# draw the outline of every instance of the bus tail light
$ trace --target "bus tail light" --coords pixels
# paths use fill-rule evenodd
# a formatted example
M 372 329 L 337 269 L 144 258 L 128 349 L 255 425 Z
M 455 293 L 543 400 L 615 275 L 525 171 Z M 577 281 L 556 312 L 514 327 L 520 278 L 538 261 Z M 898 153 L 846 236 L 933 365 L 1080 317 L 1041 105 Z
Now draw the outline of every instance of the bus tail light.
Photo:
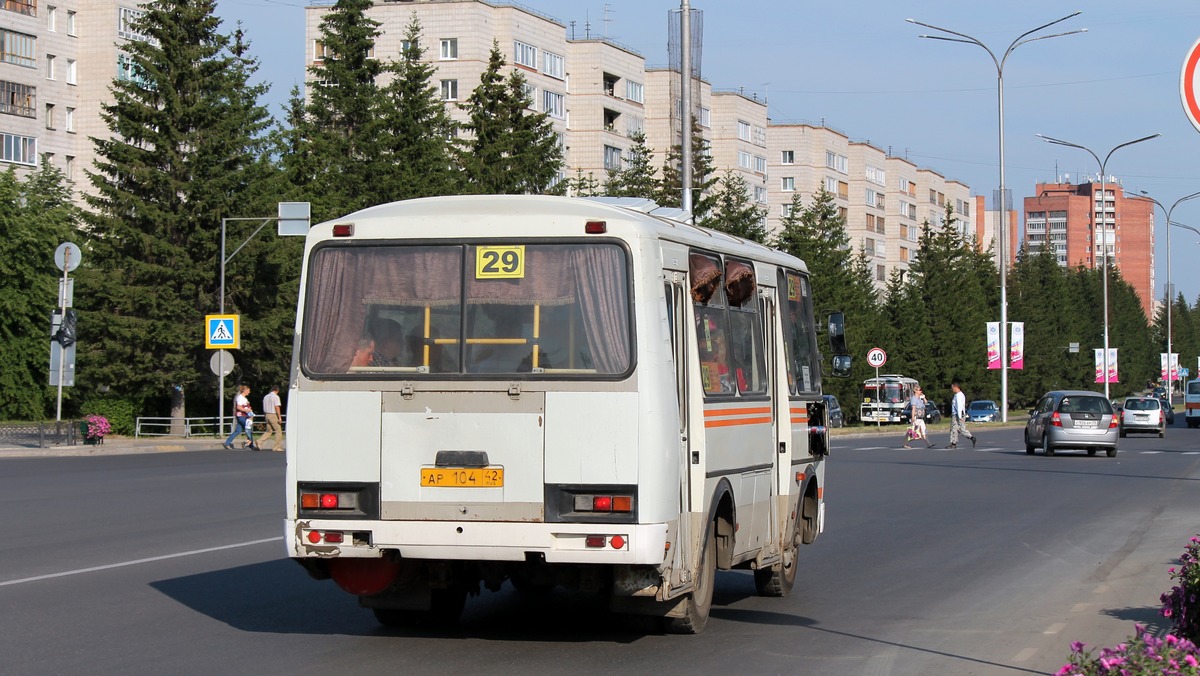
M 377 483 L 348 482 L 297 482 L 296 504 L 297 516 L 303 518 L 326 517 L 356 519 L 379 518 L 379 489 Z
M 585 234 L 605 234 L 607 231 L 606 221 L 587 221 L 585 225 Z
M 336 237 L 349 237 L 353 235 L 353 224 L 349 223 L 341 223 L 333 225 L 332 234 Z
M 301 492 L 300 497 L 300 504 L 302 509 L 309 510 L 358 510 L 358 494 L 351 492 Z
M 603 495 L 581 494 L 574 496 L 574 509 L 578 512 L 606 512 L 633 513 L 634 496 L 624 495 Z
M 328 531 L 310 530 L 307 534 L 307 540 L 312 544 L 317 545 L 323 542 L 329 544 L 339 544 L 344 542 L 344 533 L 340 531 Z
M 607 538 L 602 535 L 588 535 L 585 539 L 585 545 L 589 548 L 602 548 L 606 545 Z

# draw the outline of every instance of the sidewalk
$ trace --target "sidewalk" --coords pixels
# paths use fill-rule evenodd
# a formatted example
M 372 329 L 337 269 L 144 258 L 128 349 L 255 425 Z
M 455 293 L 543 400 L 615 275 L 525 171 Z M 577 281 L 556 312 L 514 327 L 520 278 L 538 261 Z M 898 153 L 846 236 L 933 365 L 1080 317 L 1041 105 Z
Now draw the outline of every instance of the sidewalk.
M 221 444 L 223 440 L 215 437 L 177 437 L 159 436 L 138 438 L 112 435 L 105 438 L 103 445 L 87 445 L 82 443 L 75 445 L 60 445 L 38 448 L 34 446 L 0 445 L 0 458 L 96 456 L 195 451 L 216 451 L 228 453 L 252 452 L 239 447 L 232 451 L 223 449 Z M 264 453 L 271 455 L 277 454 L 265 449 Z

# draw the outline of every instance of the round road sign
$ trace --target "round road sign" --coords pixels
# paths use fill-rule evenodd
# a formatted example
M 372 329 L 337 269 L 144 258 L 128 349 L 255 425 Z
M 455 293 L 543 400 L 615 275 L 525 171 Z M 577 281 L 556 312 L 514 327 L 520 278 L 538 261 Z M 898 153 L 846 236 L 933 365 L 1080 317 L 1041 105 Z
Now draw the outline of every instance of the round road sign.
M 78 266 L 81 260 L 81 252 L 79 247 L 75 244 L 71 242 L 64 242 L 58 246 L 55 252 L 54 258 L 56 265 L 59 269 L 68 272 L 74 271 Z
M 880 348 L 872 348 L 866 355 L 868 365 L 874 368 L 878 368 L 884 365 L 887 360 L 886 352 Z
M 235 363 L 233 355 L 229 352 L 225 350 L 217 350 L 212 355 L 210 359 L 210 368 L 215 375 L 222 376 L 226 376 L 233 371 Z
M 1198 64 L 1200 64 L 1200 40 L 1196 41 L 1186 53 L 1181 73 L 1180 86 L 1180 96 L 1186 114 L 1193 126 L 1200 130 L 1200 102 L 1198 102 L 1197 93 L 1200 88 L 1200 82 L 1198 82 Z

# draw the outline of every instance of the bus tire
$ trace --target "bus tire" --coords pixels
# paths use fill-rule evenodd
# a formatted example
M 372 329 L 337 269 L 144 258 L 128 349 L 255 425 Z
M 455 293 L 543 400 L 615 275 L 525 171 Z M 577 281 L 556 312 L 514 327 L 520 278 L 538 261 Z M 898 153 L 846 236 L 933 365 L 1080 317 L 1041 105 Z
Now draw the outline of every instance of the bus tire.
M 665 619 L 665 628 L 667 632 L 677 634 L 697 634 L 703 631 L 710 613 L 716 576 L 716 548 L 715 521 L 709 521 L 702 549 L 695 590 L 688 594 L 684 602 L 684 613 L 682 617 Z
M 789 595 L 794 585 L 797 570 L 800 545 L 800 524 L 801 520 L 797 517 L 790 544 L 783 553 L 780 562 L 768 568 L 756 569 L 754 573 L 754 579 L 757 592 L 760 596 L 771 597 L 785 597 Z

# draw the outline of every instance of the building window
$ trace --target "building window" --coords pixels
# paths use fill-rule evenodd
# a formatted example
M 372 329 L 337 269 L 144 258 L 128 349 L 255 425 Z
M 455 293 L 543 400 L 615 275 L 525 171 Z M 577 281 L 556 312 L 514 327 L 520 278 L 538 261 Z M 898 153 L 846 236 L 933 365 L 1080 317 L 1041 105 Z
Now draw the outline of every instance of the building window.
M 55 129 L 55 105 L 48 102 L 45 106 L 45 128 L 51 130 Z
M 527 82 L 522 82 L 522 91 L 524 99 L 524 103 L 526 108 L 534 109 L 537 95 L 537 87 Z
M 754 188 L 755 202 L 761 204 L 765 204 L 767 201 L 767 191 L 765 187 L 756 185 Z
M 604 145 L 604 166 L 605 170 L 618 171 L 622 169 L 622 151 L 620 148 Z
M 36 16 L 36 0 L 4 0 L 3 7 L 5 10 L 30 16 Z
M 711 110 L 702 106 L 699 110 L 699 117 L 698 124 L 702 127 L 707 128 L 711 128 Z
M 781 205 L 781 218 L 787 218 L 791 217 L 794 211 L 793 204 L 789 203 Z
M 0 161 L 31 166 L 36 166 L 37 158 L 37 138 L 4 133 L 0 133 Z
M 67 25 L 66 33 L 71 36 L 76 36 L 76 19 L 77 13 L 74 11 L 68 10 L 66 15 Z
M 886 270 L 884 265 L 876 265 L 876 280 L 881 282 L 886 281 Z
M 77 62 L 73 59 L 67 59 L 66 66 L 66 83 L 73 85 L 77 84 Z
M 313 51 L 312 58 L 314 62 L 322 62 L 328 57 L 328 51 L 324 43 L 319 40 L 314 40 L 313 45 Z
M 765 174 L 766 172 L 767 161 L 765 157 L 756 155 L 754 158 L 754 170 L 758 173 Z
M 543 72 L 547 75 L 559 79 L 565 79 L 565 57 L 547 51 L 543 51 Z
M 561 119 L 565 117 L 564 94 L 548 91 L 543 91 L 543 111 L 547 113 L 554 118 Z
M 626 99 L 639 103 L 644 103 L 644 87 L 642 83 L 626 80 Z
M 794 177 L 782 177 L 781 180 L 781 190 L 787 192 L 791 192 L 795 190 Z
M 68 132 L 74 133 L 74 122 L 75 108 L 68 107 L 65 109 L 64 126 L 65 130 Z
M 73 181 L 75 178 L 75 157 L 69 155 L 65 157 L 65 174 L 67 179 Z
M 36 88 L 28 85 L 4 81 L 0 81 L 0 113 L 4 113 L 23 117 L 36 118 Z
M 150 82 L 144 75 L 143 71 L 137 66 L 132 57 L 123 53 L 118 53 L 118 59 L 117 80 L 132 82 L 143 88 L 149 89 L 153 89 L 153 85 Z
M 827 167 L 844 174 L 848 173 L 848 158 L 832 151 L 827 151 L 826 156 L 826 165 Z
M 135 24 L 145 13 L 144 11 L 132 8 L 124 7 L 118 7 L 118 36 L 125 39 L 134 40 L 146 40 L 148 37 L 135 30 Z M 322 48 L 321 57 L 314 56 L 315 59 L 324 58 L 324 52 Z
M 453 60 L 458 58 L 458 45 L 457 38 L 445 38 L 440 40 L 440 59 L 445 60 Z
M 867 180 L 882 186 L 886 186 L 886 172 L 882 169 L 871 165 L 867 165 L 865 171 L 865 176 Z
M 643 118 L 626 115 L 626 128 L 627 136 L 631 137 L 637 134 L 644 134 L 644 122 Z
M 441 80 L 440 85 L 441 97 L 443 101 L 458 101 L 458 81 L 455 79 L 450 79 L 448 80 Z
M 36 37 L 34 36 L 3 29 L 0 29 L 0 61 L 22 66 L 36 68 Z
M 843 181 L 837 181 L 837 195 L 840 199 L 847 200 L 849 199 L 849 187 L 847 182 Z
M 781 164 L 786 165 L 790 165 L 794 164 L 794 151 L 790 150 L 781 151 Z
M 825 190 L 832 194 L 837 194 L 838 188 L 838 182 L 835 178 L 826 176 L 825 179 Z
M 519 41 L 514 41 L 514 63 L 520 65 L 536 70 L 537 66 L 537 48 Z
M 750 153 L 742 151 L 738 151 L 738 166 L 743 169 L 751 170 L 753 165 L 753 159 Z
M 745 121 L 739 120 L 737 121 L 738 128 L 738 139 L 744 141 L 751 142 L 751 124 Z
M 47 31 L 54 32 L 56 31 L 57 15 L 57 8 L 53 6 L 47 6 Z

